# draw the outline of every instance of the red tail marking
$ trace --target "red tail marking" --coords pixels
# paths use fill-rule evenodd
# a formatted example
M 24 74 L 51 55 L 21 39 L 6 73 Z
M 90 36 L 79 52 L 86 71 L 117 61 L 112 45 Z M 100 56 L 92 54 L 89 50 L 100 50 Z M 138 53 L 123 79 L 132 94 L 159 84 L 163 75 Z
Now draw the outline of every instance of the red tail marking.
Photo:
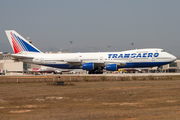
M 10 33 L 11 35 L 12 42 L 15 54 L 21 52 L 22 50 L 20 46 L 12 34 L 13 33 Z

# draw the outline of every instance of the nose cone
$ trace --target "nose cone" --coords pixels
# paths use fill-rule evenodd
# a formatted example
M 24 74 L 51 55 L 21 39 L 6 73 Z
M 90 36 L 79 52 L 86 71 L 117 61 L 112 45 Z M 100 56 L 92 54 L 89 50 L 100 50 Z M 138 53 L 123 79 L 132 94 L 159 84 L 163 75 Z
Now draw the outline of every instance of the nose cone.
M 174 62 L 177 58 L 178 57 L 173 56 L 173 60 Z
M 174 61 L 177 59 L 174 55 L 171 55 L 171 60 Z

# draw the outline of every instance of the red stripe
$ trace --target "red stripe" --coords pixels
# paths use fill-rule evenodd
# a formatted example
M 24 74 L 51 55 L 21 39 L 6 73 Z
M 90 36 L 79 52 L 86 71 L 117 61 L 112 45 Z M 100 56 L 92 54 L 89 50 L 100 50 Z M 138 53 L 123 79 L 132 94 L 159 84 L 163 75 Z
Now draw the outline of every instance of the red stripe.
M 15 47 L 15 44 L 13 39 L 15 38 L 11 37 L 13 46 L 14 52 L 15 54 L 19 52 L 18 51 Z
M 15 39 L 13 35 L 13 39 L 15 44 L 15 48 L 17 49 L 18 53 L 22 51 L 22 50 L 16 39 Z
M 11 34 L 11 37 L 12 41 L 15 54 L 18 53 L 19 49 L 17 47 L 17 43 L 15 39 L 12 34 L 13 33 L 9 33 Z
M 20 46 L 12 34 L 13 33 L 9 33 L 11 34 L 11 37 L 12 41 L 15 54 L 21 52 L 22 50 Z
M 12 34 L 13 33 L 10 33 L 11 35 L 12 42 L 15 54 L 18 53 L 19 50 L 18 50 L 16 46 L 17 46 L 17 43 L 15 39 Z
M 17 50 L 15 51 L 19 51 L 19 49 L 17 47 L 18 45 L 16 41 L 13 37 L 11 37 L 13 45 L 13 47 Z
M 22 51 L 21 50 L 21 49 L 16 40 L 13 38 L 14 47 L 17 51 L 18 52 Z

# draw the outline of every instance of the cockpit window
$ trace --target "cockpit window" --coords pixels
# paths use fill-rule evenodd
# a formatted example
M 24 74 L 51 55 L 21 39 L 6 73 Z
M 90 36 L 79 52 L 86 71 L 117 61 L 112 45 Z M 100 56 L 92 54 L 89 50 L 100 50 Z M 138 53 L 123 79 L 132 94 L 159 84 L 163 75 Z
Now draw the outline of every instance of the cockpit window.
M 165 52 L 165 50 L 161 50 L 161 52 Z

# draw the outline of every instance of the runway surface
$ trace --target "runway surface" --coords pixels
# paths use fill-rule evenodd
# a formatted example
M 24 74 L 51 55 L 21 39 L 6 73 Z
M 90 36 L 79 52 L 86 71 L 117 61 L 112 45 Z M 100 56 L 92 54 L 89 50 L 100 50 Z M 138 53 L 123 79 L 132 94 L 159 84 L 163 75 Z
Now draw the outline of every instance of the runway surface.
M 34 77 L 37 76 L 35 77 L 52 76 L 108 76 L 106 77 L 110 76 L 115 77 L 119 77 L 123 76 L 121 77 L 132 76 L 180 76 L 180 73 L 120 73 L 116 74 L 51 74 L 37 75 L 1 75 L 0 77 L 2 77 L 7 76 L 5 77 L 22 76 L 20 77 L 25 76 L 27 76 L 32 77 L 30 76 Z

